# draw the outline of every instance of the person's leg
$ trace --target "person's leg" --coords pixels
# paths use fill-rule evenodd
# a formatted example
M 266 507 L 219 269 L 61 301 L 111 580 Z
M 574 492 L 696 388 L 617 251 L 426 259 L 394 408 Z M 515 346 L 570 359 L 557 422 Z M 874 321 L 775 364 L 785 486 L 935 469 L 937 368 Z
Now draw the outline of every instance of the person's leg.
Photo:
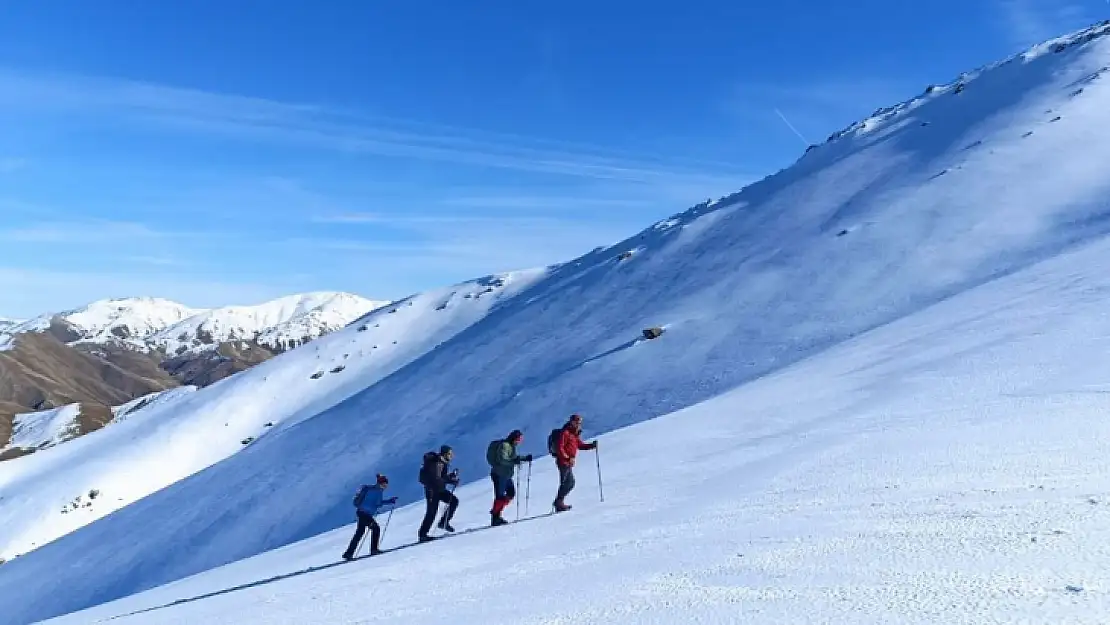
M 344 559 L 349 559 L 353 557 L 358 546 L 365 532 L 367 525 L 365 522 L 363 513 L 359 512 L 358 515 L 358 521 L 355 533 L 343 555 Z
M 570 508 L 563 499 L 573 490 L 575 483 L 572 467 L 566 466 L 559 466 L 560 482 L 560 487 L 554 505 L 558 511 L 563 511 Z
M 512 479 L 502 476 L 494 476 L 495 488 L 495 499 L 493 507 L 491 511 L 491 525 L 501 525 L 506 523 L 501 514 L 510 503 L 515 494 Z
M 458 498 L 452 493 L 444 491 L 443 496 L 443 501 L 449 504 L 445 517 L 449 523 L 455 514 L 460 502 Z
M 423 538 L 427 538 L 430 530 L 435 518 L 439 503 L 439 498 L 435 497 L 433 493 L 426 489 L 425 491 L 426 503 L 426 512 L 418 533 L 418 537 Z
M 380 552 L 381 528 L 374 518 L 370 516 L 369 521 L 369 527 L 371 534 L 371 543 L 370 552 L 372 556 Z
M 491 514 L 497 515 L 499 511 L 498 505 L 502 496 L 500 482 L 500 478 L 495 474 L 491 473 L 490 477 L 493 487 L 494 499 L 491 508 Z
M 458 498 L 449 491 L 444 490 L 436 496 L 437 502 L 444 502 L 449 504 L 449 506 L 440 519 L 438 526 L 446 531 L 451 532 L 455 531 L 450 523 L 457 509 L 459 502 Z

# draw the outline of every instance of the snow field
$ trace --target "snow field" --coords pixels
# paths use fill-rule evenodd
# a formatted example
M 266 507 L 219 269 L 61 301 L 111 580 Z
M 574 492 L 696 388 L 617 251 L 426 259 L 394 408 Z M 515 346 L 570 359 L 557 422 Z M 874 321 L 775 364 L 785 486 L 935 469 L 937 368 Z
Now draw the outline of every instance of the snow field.
M 1101 417 L 1110 364 L 1090 336 L 1110 336 L 1110 320 L 1096 295 L 1110 286 L 1110 280 L 1083 271 L 1110 252 L 1110 244 L 1102 244 L 928 309 L 708 402 L 600 437 L 606 502 L 599 504 L 593 452 L 580 452 L 573 511 L 412 547 L 423 505 L 406 507 L 393 514 L 382 546 L 399 551 L 336 565 L 353 525 L 49 623 L 61 625 L 114 617 L 113 623 L 372 624 L 447 620 L 464 625 L 508 617 L 521 624 L 592 623 L 1105 623 L 1110 616 L 1110 422 Z M 488 525 L 489 482 L 480 478 L 457 491 L 463 502 L 454 524 L 460 531 Z M 558 482 L 549 457 L 533 463 L 530 514 L 544 514 Z M 521 451 L 534 451 L 544 444 L 533 435 Z
M 348 327 L 199 391 L 176 390 L 153 401 L 147 408 L 129 415 L 123 410 L 112 425 L 62 445 L 0 464 L 0 497 L 6 504 L 0 508 L 0 557 L 9 560 L 109 514 L 145 496 L 240 451 L 273 432 L 278 431 L 339 402 L 399 368 L 483 316 L 503 298 L 525 287 L 543 272 L 511 273 L 496 290 L 481 280 L 423 294 L 369 314 Z M 80 515 L 61 514 L 73 497 L 95 488 L 105 494 Z

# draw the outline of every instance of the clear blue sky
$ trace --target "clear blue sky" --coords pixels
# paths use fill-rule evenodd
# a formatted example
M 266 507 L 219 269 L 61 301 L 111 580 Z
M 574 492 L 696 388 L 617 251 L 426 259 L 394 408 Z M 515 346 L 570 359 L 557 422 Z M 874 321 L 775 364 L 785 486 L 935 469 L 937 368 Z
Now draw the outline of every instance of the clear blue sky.
M 1032 43 L 1107 17 L 1105 0 L 935 0 L 927 2 L 779 0 L 775 2 L 688 1 L 435 2 L 239 0 L 140 1 L 0 0 L 0 316 L 28 316 L 108 296 L 159 295 L 199 306 L 254 302 L 295 291 L 338 289 L 386 299 L 492 272 L 553 263 L 617 240 L 708 197 L 723 195 L 793 162 L 806 146 L 775 114 L 780 109 L 808 141 L 817 142 L 851 121 Z

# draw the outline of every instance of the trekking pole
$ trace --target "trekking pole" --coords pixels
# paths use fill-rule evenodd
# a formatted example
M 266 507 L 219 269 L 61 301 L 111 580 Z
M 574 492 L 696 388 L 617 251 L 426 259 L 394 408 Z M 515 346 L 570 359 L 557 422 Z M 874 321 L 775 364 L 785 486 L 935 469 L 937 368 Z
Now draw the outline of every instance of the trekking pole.
M 520 501 L 519 497 L 520 483 L 520 474 L 519 469 L 516 473 L 515 478 L 516 486 L 515 484 L 516 504 L 516 520 L 519 521 L 520 519 Z
M 525 516 L 528 516 L 529 512 L 530 489 L 531 471 L 532 461 L 531 463 L 531 459 L 528 463 L 528 469 L 526 485 L 525 510 Z
M 599 449 L 595 447 L 595 455 L 597 466 L 599 489 L 600 501 L 604 503 L 603 485 L 602 474 L 601 470 L 600 457 Z
M 384 540 L 385 534 L 388 528 L 393 512 L 395 508 L 396 504 L 392 504 L 388 515 L 387 520 L 383 527 L 380 538 L 380 540 Z

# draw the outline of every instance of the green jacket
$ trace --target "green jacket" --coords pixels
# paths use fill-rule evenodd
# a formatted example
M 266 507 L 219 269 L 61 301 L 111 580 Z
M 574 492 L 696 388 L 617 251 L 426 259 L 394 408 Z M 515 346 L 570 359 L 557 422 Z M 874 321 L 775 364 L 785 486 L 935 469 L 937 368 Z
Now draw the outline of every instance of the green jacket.
M 491 473 L 498 476 L 511 479 L 514 475 L 515 471 L 515 466 L 522 461 L 516 450 L 516 446 L 506 440 L 502 440 L 498 445 L 490 460 L 491 468 Z

